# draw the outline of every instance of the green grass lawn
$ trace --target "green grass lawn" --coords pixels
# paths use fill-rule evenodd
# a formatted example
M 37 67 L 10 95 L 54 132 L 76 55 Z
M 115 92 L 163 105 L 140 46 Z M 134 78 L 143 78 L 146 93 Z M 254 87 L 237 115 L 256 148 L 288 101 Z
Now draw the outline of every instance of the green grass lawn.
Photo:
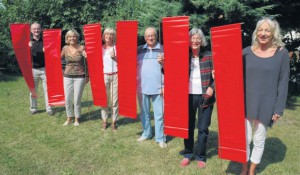
M 197 169 L 197 161 L 192 161 L 190 166 L 183 168 L 178 167 L 182 157 L 179 153 L 183 148 L 183 139 L 168 137 L 168 145 L 167 149 L 161 149 L 154 139 L 139 143 L 135 140 L 140 136 L 142 128 L 140 121 L 121 117 L 118 122 L 119 127 L 117 132 L 113 132 L 110 127 L 105 131 L 101 130 L 100 108 L 92 105 L 92 97 L 89 83 L 85 89 L 82 101 L 82 115 L 81 122 L 79 127 L 70 126 L 64 127 L 62 125 L 66 119 L 65 107 L 56 107 L 57 114 L 51 117 L 46 114 L 41 84 L 39 90 L 41 96 L 38 101 L 39 111 L 36 115 L 29 114 L 29 92 L 23 77 L 5 77 L 4 81 L 0 81 L 0 163 L 0 174 L 26 174 L 30 175 L 37 174 L 116 174 L 199 174 L 207 175 L 224 174 L 238 174 L 240 168 L 239 164 L 231 161 L 219 159 L 217 151 L 218 133 L 216 110 L 214 111 L 208 144 L 207 153 L 208 157 L 206 169 Z M 299 147 L 300 97 L 289 100 L 288 106 L 283 118 L 269 130 L 264 153 L 262 161 L 257 170 L 258 174 L 283 175 L 300 175 L 300 154 Z

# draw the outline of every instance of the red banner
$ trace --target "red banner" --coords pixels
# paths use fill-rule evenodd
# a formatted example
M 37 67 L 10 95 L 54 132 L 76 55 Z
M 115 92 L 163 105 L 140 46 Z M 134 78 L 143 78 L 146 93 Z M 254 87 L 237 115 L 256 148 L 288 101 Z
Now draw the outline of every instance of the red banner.
M 45 58 L 45 63 L 47 84 L 48 96 L 48 101 L 50 106 L 64 106 L 65 102 L 64 92 L 63 77 L 61 61 L 61 30 L 59 29 L 48 29 L 50 30 L 45 30 L 43 33 L 43 39 Z
M 36 95 L 34 88 L 34 82 L 32 72 L 32 66 L 30 48 L 28 44 L 29 44 L 30 38 L 30 25 L 28 24 L 10 24 L 10 28 L 12 40 L 12 45 L 19 65 L 24 78 L 30 91 L 33 95 L 33 96 L 37 96 Z
M 218 122 L 219 126 L 219 158 L 245 163 L 247 162 L 246 153 L 245 116 L 243 74 L 243 70 L 241 28 L 241 24 L 233 24 L 224 26 L 216 27 L 211 28 L 212 48 L 215 73 L 215 82 L 216 86 Z
M 120 115 L 125 116 L 136 119 L 137 112 L 136 101 L 137 77 L 136 79 L 137 72 L 136 74 L 137 58 L 137 43 L 138 21 L 117 21 L 117 44 L 118 66 L 118 86 L 119 112 Z
M 90 78 L 91 86 L 93 97 L 93 101 L 94 105 L 98 106 L 107 107 L 107 103 L 106 90 L 104 82 L 103 66 L 102 47 L 102 45 L 101 24 L 87 24 L 89 25 L 84 25 L 84 31 L 85 45 L 86 45 L 85 49 L 87 54 L 87 58 L 88 68 Z
M 173 17 L 163 18 L 162 22 L 163 24 L 164 53 L 165 60 L 164 67 L 164 131 L 166 135 L 177 136 L 177 137 L 188 138 L 188 83 L 188 79 L 189 74 L 188 70 L 189 64 L 189 19 L 186 15 L 181 17 Z

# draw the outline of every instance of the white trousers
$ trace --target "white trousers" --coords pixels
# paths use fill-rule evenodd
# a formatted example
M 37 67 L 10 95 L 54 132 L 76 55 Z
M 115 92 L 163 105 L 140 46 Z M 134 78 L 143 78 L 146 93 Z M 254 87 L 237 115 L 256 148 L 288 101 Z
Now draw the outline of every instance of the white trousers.
M 261 160 L 264 150 L 265 141 L 266 137 L 267 130 L 267 126 L 266 126 L 257 120 L 252 120 L 246 119 L 246 130 L 247 136 L 246 134 L 247 140 L 247 160 L 249 160 L 249 156 L 252 163 L 259 164 Z M 254 131 L 253 138 L 253 148 L 251 154 L 251 158 L 250 155 L 250 146 L 252 139 L 252 131 Z
M 45 69 L 43 66 L 43 68 L 33 69 L 32 70 L 34 82 L 35 90 L 36 94 L 37 92 L 40 78 L 42 81 L 44 93 L 45 103 L 47 113 L 48 112 L 52 111 L 52 109 L 50 105 L 49 107 L 48 100 L 47 85 Z M 36 112 L 37 110 L 37 101 L 36 97 L 35 96 L 34 98 L 32 93 L 30 93 L 30 111 L 32 112 Z
M 75 116 L 76 118 L 80 118 L 81 114 L 81 100 L 85 84 L 85 78 L 70 78 L 64 77 L 64 84 L 65 102 L 66 100 L 65 105 L 67 117 L 73 117 L 73 103 L 72 101 L 74 96 L 74 110 Z
M 116 74 L 110 75 L 104 74 L 104 79 L 106 90 L 107 100 L 108 106 L 110 106 L 109 104 L 112 104 L 111 107 L 112 108 L 111 113 L 112 120 L 113 122 L 117 121 L 118 117 L 119 106 L 118 103 L 118 75 Z M 105 120 L 106 122 L 108 115 L 108 107 L 107 108 L 103 108 L 101 111 L 101 116 L 104 122 Z

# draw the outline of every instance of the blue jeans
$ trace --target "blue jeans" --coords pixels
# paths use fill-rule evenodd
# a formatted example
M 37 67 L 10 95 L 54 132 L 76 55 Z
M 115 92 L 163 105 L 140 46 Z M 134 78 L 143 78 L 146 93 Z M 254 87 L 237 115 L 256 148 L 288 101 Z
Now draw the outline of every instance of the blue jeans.
M 155 138 L 156 142 L 165 142 L 165 137 L 163 127 L 164 127 L 163 110 L 163 99 L 161 95 L 160 94 L 154 95 L 147 95 L 142 93 L 138 93 L 138 98 L 140 109 L 140 119 L 142 124 L 143 130 L 142 137 L 147 138 L 151 138 L 152 136 L 152 132 L 150 114 L 150 98 L 152 101 L 154 114 L 155 128 Z
M 211 116 L 213 108 L 213 105 L 204 108 L 200 107 L 203 101 L 202 95 L 189 94 L 189 128 L 188 132 L 189 136 L 188 139 L 184 139 L 184 143 L 185 147 L 184 157 L 190 159 L 193 157 L 194 141 L 194 137 L 195 121 L 197 110 L 198 108 L 198 133 L 197 142 L 195 148 L 195 152 L 196 158 L 198 161 L 202 161 L 206 162 L 206 147 L 209 131 L 209 127 L 211 123 Z

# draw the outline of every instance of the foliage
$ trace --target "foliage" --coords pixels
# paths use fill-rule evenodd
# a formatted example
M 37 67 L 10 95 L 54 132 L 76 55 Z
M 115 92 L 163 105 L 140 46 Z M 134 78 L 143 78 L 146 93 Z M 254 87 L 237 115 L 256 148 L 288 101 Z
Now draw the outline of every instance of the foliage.
M 108 27 L 115 27 L 116 22 L 120 20 L 137 20 L 139 23 L 139 43 L 143 43 L 143 31 L 148 26 L 160 27 L 161 18 L 169 16 L 181 16 L 183 15 L 190 16 L 190 21 L 191 27 L 201 27 L 209 40 L 209 31 L 211 27 L 216 26 L 234 23 L 243 23 L 243 47 L 248 46 L 251 42 L 251 36 L 257 20 L 263 16 L 271 16 L 276 17 L 281 25 L 281 27 L 285 33 L 291 33 L 291 31 L 299 31 L 300 27 L 300 19 L 298 21 L 300 2 L 293 0 L 279 1 L 281 0 L 216 0 L 212 1 L 208 0 L 192 0 L 188 1 L 182 0 L 118 0 L 114 1 L 108 0 L 50 0 L 46 1 L 34 0 L 0 0 L 0 15 L 1 19 L 0 26 L 0 52 L 1 56 L 0 61 L 0 67 L 5 67 L 9 74 L 19 72 L 17 64 L 12 50 L 9 29 L 9 23 L 30 23 L 37 21 L 41 23 L 44 28 L 61 28 L 64 34 L 68 29 L 73 28 L 77 29 L 82 34 L 82 26 L 85 24 L 101 22 L 103 28 Z M 288 49 L 293 50 L 300 45 L 300 39 L 291 38 L 285 40 Z

